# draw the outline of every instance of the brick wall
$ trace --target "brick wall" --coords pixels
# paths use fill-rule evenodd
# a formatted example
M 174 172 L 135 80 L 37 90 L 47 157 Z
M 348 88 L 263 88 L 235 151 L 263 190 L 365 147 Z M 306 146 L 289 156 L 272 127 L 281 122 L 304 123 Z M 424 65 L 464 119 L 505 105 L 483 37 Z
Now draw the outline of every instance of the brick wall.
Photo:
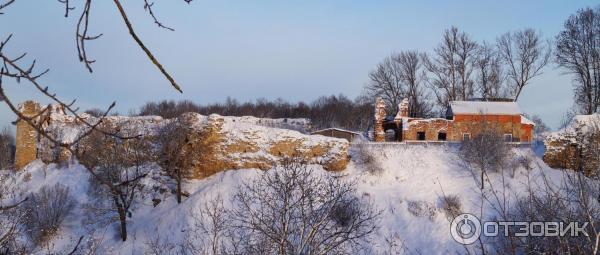
M 398 122 L 399 125 L 406 125 L 401 127 L 402 131 L 402 141 L 410 141 L 419 140 L 419 133 L 424 133 L 426 141 L 438 141 L 438 135 L 442 133 L 446 134 L 446 141 L 462 141 L 464 133 L 469 133 L 471 137 L 477 136 L 481 132 L 480 128 L 483 122 L 491 127 L 496 128 L 503 134 L 511 134 L 514 141 L 527 142 L 531 142 L 533 135 L 533 126 L 521 123 L 521 115 L 510 116 L 498 115 L 456 115 L 454 120 L 450 120 L 438 118 L 424 119 L 408 118 L 406 122 Z

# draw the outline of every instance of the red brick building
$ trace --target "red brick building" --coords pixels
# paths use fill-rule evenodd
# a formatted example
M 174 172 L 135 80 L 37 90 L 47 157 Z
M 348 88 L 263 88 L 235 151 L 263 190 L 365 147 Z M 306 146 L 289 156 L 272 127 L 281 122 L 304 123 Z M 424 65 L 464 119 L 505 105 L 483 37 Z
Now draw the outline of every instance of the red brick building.
M 451 101 L 446 113 L 446 118 L 411 118 L 408 111 L 409 107 L 407 98 L 400 104 L 398 114 L 394 117 L 386 117 L 384 104 L 378 99 L 375 113 L 375 141 L 461 141 L 477 135 L 480 131 L 483 124 L 496 128 L 504 137 L 507 142 L 532 142 L 534 123 L 523 116 L 522 112 L 516 102 L 465 101 Z

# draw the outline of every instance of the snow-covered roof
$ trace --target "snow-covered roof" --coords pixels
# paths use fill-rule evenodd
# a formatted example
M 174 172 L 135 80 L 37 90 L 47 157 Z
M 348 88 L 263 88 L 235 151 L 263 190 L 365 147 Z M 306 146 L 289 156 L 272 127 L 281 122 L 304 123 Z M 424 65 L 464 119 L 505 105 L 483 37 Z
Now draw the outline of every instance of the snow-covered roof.
M 524 124 L 531 125 L 535 126 L 535 123 L 527 118 L 523 115 L 521 115 L 521 123 Z
M 522 113 L 517 103 L 515 102 L 500 102 L 478 101 L 450 101 L 450 113 L 454 115 L 459 114 L 475 114 L 506 115 L 521 115 Z
M 343 132 L 352 133 L 356 135 L 361 135 L 361 133 L 355 131 L 345 130 L 347 129 L 335 128 L 327 128 L 323 129 L 311 132 L 311 134 L 315 134 L 320 132 L 332 130 Z

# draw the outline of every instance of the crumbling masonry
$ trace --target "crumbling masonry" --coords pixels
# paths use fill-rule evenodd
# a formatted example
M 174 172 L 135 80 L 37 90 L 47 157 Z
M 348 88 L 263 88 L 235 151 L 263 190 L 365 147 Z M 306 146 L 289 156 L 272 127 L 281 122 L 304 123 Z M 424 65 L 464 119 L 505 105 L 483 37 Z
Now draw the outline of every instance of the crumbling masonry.
M 38 135 L 35 129 L 24 120 L 19 119 L 16 124 L 17 131 L 16 136 L 16 143 L 15 166 L 16 169 L 22 169 L 28 164 L 37 159 L 37 149 Z M 34 117 L 40 113 L 41 109 L 40 105 L 33 101 L 26 101 L 21 105 L 19 110 L 24 116 L 29 117 Z

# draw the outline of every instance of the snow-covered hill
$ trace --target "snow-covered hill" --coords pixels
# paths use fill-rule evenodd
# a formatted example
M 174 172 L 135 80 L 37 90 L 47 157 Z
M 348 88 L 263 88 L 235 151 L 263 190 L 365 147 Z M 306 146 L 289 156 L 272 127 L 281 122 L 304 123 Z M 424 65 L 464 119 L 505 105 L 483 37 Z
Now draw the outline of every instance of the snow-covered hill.
M 477 181 L 479 177 L 467 170 L 454 149 L 442 146 L 414 146 L 405 145 L 391 146 L 371 145 L 370 150 L 383 170 L 375 175 L 367 172 L 357 149 L 352 150 L 354 159 L 342 173 L 348 179 L 357 181 L 358 195 L 363 199 L 370 200 L 382 213 L 376 234 L 369 241 L 371 248 L 368 252 L 375 254 L 448 254 L 463 253 L 468 249 L 474 251 L 475 247 L 464 247 L 453 240 L 450 234 L 450 219 L 442 208 L 443 197 L 456 195 L 460 199 L 461 211 L 480 216 L 482 199 Z M 37 190 L 42 186 L 60 183 L 69 187 L 77 202 L 75 210 L 66 220 L 49 248 L 36 250 L 40 254 L 50 251 L 70 250 L 80 236 L 84 236 L 84 245 L 99 243 L 98 254 L 144 254 L 150 242 L 158 237 L 175 242 L 182 240 L 194 222 L 192 215 L 198 213 L 208 201 L 220 195 L 229 206 L 229 199 L 243 180 L 248 180 L 260 174 L 262 170 L 252 169 L 232 170 L 219 173 L 202 180 L 192 180 L 184 186 L 190 194 L 181 205 L 177 204 L 173 195 L 156 191 L 165 177 L 160 175 L 156 166 L 148 165 L 154 170 L 142 181 L 146 186 L 155 188 L 145 192 L 133 212 L 128 225 L 129 239 L 124 243 L 118 239 L 117 222 L 110 225 L 89 227 L 85 225 L 84 206 L 90 199 L 87 194 L 89 174 L 80 164 L 72 163 L 67 166 L 49 165 L 36 161 L 14 176 L 14 183 L 22 196 Z M 504 179 L 500 173 L 488 173 L 494 190 L 509 192 L 509 203 L 514 202 L 514 198 L 525 190 L 527 182 L 542 182 L 542 174 L 557 182 L 564 174 L 560 171 L 549 168 L 528 149 L 515 149 L 513 160 L 528 158 L 533 160 L 527 164 L 515 164 L 504 170 Z M 487 219 L 495 217 L 496 212 L 484 203 L 483 216 Z M 161 203 L 154 207 L 153 200 L 161 199 Z M 324 170 L 319 166 L 315 165 L 319 172 Z M 490 184 L 486 188 L 489 193 Z

